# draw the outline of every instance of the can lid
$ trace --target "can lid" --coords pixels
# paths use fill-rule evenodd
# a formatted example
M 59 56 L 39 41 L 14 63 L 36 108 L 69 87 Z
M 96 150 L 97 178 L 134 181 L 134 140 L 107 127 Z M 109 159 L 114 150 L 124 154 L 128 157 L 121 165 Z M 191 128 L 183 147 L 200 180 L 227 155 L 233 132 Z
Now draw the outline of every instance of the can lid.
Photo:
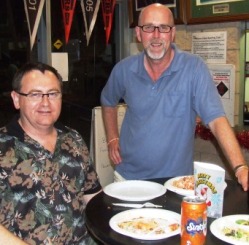
M 183 198 L 184 203 L 185 202 L 192 203 L 198 203 L 196 204 L 201 203 L 205 203 L 206 201 L 206 199 L 202 197 L 196 196 L 187 196 Z

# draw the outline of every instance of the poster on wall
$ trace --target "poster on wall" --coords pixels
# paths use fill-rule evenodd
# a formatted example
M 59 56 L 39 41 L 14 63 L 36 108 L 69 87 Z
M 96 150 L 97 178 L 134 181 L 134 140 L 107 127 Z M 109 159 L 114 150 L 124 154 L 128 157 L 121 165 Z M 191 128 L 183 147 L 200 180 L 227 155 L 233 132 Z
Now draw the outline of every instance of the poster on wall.
M 249 0 L 185 0 L 186 20 L 187 24 L 213 23 L 228 21 L 235 21 L 248 20 L 249 16 L 249 11 L 248 13 L 249 5 Z
M 234 65 L 230 64 L 208 64 L 208 66 L 214 82 L 216 86 L 222 102 L 226 115 L 232 127 L 234 127 L 234 105 L 235 85 L 235 69 Z
M 224 64 L 226 63 L 227 43 L 227 32 L 223 31 L 219 32 L 203 32 L 193 33 L 192 36 L 192 53 L 197 55 L 203 58 L 206 63 L 217 63 Z
M 226 3 L 230 2 L 234 2 L 245 1 L 243 0 L 196 0 L 196 4 L 197 6 L 200 5 L 215 4 Z
M 149 5 L 154 3 L 158 3 L 163 4 L 170 8 L 171 7 L 176 7 L 176 0 L 156 0 L 158 1 L 150 0 L 135 0 L 136 11 L 140 11 L 145 7 Z
M 183 18 L 184 20 L 185 8 L 184 10 L 186 0 L 128 0 L 129 16 L 130 27 L 133 28 L 138 25 L 138 17 L 141 10 L 145 7 L 151 4 L 155 3 L 159 3 L 167 6 L 172 12 L 174 17 L 175 23 L 176 24 L 182 24 L 184 23 Z

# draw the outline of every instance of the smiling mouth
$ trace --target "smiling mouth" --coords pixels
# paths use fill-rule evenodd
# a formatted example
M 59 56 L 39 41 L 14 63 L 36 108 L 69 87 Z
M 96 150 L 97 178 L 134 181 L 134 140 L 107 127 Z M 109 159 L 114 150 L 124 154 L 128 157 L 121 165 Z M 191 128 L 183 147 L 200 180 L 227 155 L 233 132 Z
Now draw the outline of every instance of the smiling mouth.
M 151 43 L 151 47 L 155 48 L 162 47 L 162 43 Z
M 39 111 L 40 114 L 50 114 L 52 112 L 48 111 Z
M 155 46 L 161 46 L 163 44 L 159 43 L 153 43 L 150 45 Z

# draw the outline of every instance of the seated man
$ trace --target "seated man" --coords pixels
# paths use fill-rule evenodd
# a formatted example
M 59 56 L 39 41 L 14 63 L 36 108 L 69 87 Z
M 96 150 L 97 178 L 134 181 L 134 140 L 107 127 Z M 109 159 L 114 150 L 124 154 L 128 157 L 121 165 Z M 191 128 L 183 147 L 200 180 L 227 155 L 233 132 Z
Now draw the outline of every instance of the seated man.
M 96 173 L 92 165 L 87 147 L 79 133 L 72 129 L 64 126 L 57 122 L 61 111 L 62 99 L 62 78 L 53 67 L 40 63 L 29 63 L 19 70 L 14 77 L 12 86 L 13 90 L 11 94 L 15 108 L 20 110 L 20 115 L 16 116 L 9 124 L 0 129 L 0 239 L 0 244 L 74 244 L 93 244 L 85 226 L 84 213 L 87 202 L 96 194 L 102 190 Z

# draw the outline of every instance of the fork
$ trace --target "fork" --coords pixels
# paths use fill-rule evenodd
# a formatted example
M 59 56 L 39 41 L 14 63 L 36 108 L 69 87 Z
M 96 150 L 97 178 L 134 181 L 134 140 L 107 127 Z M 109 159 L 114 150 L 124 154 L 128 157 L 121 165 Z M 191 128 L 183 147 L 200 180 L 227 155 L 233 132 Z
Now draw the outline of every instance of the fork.
M 149 207 L 154 208 L 159 208 L 163 207 L 160 205 L 156 205 L 152 203 L 148 202 L 142 204 L 128 203 L 111 203 L 115 206 L 127 207 L 136 208 L 142 208 L 144 207 L 151 208 Z

